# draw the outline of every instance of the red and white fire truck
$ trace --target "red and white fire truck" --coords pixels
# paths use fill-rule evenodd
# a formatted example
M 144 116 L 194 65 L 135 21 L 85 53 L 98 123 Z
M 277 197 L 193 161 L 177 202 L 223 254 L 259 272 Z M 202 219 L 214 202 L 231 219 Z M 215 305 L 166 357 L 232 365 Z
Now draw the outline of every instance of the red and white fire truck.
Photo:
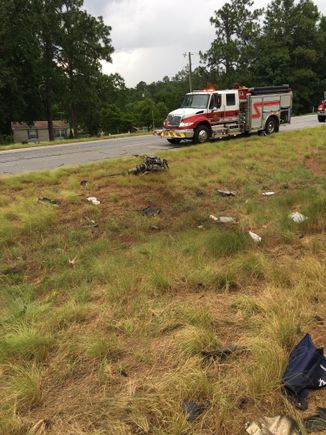
M 326 120 L 326 90 L 324 93 L 324 99 L 320 104 L 318 107 L 317 111 L 318 121 L 321 122 L 325 122 Z
M 154 133 L 165 138 L 171 143 L 177 144 L 182 140 L 191 140 L 195 143 L 203 143 L 210 139 L 254 133 L 264 132 L 268 135 L 278 131 L 281 124 L 287 124 L 291 122 L 292 100 L 293 94 L 288 84 L 279 86 L 247 88 L 243 87 L 227 90 L 217 90 L 211 89 L 191 92 L 186 94 L 182 103 L 181 107 L 168 114 L 167 118 L 164 122 L 163 129 Z

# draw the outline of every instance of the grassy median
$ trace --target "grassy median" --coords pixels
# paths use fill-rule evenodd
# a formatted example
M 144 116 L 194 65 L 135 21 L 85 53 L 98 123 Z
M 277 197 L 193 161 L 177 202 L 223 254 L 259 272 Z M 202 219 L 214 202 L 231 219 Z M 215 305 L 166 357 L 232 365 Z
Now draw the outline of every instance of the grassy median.
M 292 348 L 308 331 L 319 346 L 325 345 L 326 299 L 326 245 L 325 241 L 326 217 L 326 137 L 324 127 L 265 137 L 253 137 L 189 147 L 165 154 L 171 167 L 167 172 L 137 176 L 107 176 L 138 164 L 136 157 L 76 168 L 0 179 L 0 434 L 7 434 L 201 434 L 242 434 L 246 422 L 258 417 L 287 413 L 299 420 L 305 414 L 296 412 L 280 393 L 280 380 Z M 235 344 L 246 347 L 246 351 L 232 354 L 223 360 L 204 359 L 201 352 Z M 181 405 L 188 399 L 205 405 L 205 411 L 194 421 L 187 421 Z M 326 406 L 325 390 L 309 394 L 310 406 Z M 237 224 L 221 224 L 208 219 L 210 215 L 236 217 Z M 143 216 L 139 210 L 150 205 L 161 208 L 162 212 L 156 217 Z M 309 218 L 299 225 L 288 218 L 296 210 Z M 222 197 L 216 193 L 221 187 L 236 191 L 236 197 Z M 256 245 L 248 234 L 249 229 L 260 235 L 263 241 Z M 95 195 L 102 203 L 96 207 L 85 199 Z M 42 196 L 58 202 L 54 204 L 38 201 Z M 275 191 L 275 196 L 263 197 L 263 191 Z

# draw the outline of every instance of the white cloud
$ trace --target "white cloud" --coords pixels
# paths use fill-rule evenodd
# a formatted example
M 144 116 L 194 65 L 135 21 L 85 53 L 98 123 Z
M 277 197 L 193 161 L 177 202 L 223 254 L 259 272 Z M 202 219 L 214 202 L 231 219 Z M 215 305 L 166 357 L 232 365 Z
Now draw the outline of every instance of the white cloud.
M 85 0 L 85 6 L 93 15 L 102 15 L 106 23 L 112 27 L 112 40 L 115 51 L 112 57 L 113 63 L 104 65 L 103 70 L 107 73 L 117 72 L 125 79 L 127 86 L 134 86 L 140 81 L 150 82 L 160 80 L 166 75 L 173 76 L 185 66 L 187 62 L 182 53 L 190 51 L 194 54 L 194 67 L 198 62 L 198 52 L 207 50 L 214 38 L 214 30 L 209 21 L 215 10 L 219 9 L 225 2 L 224 0 L 205 0 L 204 2 L 196 0 Z M 326 14 L 326 0 L 319 0 L 315 2 L 321 11 Z M 265 7 L 269 2 L 264 0 L 256 0 L 255 7 Z

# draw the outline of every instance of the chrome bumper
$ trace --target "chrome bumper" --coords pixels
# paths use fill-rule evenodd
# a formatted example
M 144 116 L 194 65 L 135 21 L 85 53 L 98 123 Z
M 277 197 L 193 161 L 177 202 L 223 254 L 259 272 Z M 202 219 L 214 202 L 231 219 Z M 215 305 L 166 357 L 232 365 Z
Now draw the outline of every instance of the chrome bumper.
M 192 138 L 194 134 L 193 130 L 169 130 L 163 129 L 161 130 L 157 130 L 152 133 L 155 135 L 157 135 L 162 137 L 173 138 Z

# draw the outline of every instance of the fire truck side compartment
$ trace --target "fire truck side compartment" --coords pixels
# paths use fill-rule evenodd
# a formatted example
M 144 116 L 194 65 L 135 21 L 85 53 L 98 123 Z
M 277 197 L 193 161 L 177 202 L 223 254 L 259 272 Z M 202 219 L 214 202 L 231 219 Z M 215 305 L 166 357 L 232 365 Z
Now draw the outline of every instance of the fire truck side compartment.
M 276 116 L 279 121 L 280 111 L 280 95 L 264 94 L 266 95 L 251 95 L 249 101 L 249 119 L 250 131 L 257 131 L 265 129 L 265 124 L 267 120 L 270 116 Z

